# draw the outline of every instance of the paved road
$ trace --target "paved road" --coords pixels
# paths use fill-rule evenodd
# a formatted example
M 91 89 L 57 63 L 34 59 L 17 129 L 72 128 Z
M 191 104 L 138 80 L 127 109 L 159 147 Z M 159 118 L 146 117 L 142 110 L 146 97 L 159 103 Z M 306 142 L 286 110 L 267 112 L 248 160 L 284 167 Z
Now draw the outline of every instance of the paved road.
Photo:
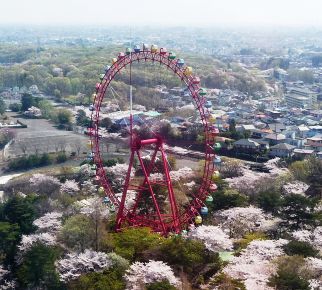
M 0 177 L 0 185 L 4 185 L 5 184 L 10 180 L 15 177 L 19 176 L 23 173 L 16 173 L 14 174 L 7 175 L 1 176 Z

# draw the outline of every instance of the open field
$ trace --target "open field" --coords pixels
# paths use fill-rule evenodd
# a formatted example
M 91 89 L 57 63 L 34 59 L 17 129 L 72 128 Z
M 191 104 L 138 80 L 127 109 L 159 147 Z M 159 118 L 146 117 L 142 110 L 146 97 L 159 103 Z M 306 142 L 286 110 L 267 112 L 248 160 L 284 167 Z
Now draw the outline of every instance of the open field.
M 16 136 L 13 142 L 7 149 L 5 153 L 5 159 L 26 155 L 40 153 L 47 153 L 63 151 L 81 153 L 87 151 L 86 145 L 88 138 L 87 136 L 74 133 L 74 132 L 58 130 L 48 120 L 42 119 L 28 119 L 17 117 L 29 127 L 15 130 Z M 16 119 L 14 113 L 10 113 L 12 118 Z

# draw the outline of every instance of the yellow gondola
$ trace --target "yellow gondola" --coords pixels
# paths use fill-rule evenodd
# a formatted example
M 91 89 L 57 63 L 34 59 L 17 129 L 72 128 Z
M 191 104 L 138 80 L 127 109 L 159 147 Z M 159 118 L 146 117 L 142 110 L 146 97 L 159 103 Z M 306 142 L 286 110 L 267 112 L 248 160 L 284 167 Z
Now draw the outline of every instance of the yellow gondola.
M 195 217 L 195 224 L 201 224 L 203 219 L 201 219 L 203 218 L 199 215 Z
M 184 69 L 184 73 L 187 77 L 188 76 L 192 75 L 192 71 L 193 71 L 192 67 L 189 66 Z
M 151 47 L 151 51 L 152 53 L 156 53 L 158 50 L 158 46 L 156 45 L 152 45 Z

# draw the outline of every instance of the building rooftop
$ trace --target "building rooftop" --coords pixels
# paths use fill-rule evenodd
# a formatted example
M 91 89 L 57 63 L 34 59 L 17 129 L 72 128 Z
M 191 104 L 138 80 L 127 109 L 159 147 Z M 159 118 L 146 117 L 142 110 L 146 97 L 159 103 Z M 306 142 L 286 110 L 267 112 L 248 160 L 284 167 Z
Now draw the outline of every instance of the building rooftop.
M 257 142 L 251 139 L 241 139 L 239 140 L 235 142 L 234 141 L 234 145 L 245 146 L 254 146 L 258 147 L 260 144 Z
M 297 147 L 286 143 L 282 143 L 271 147 L 271 149 L 286 150 L 292 150 Z
M 283 134 L 272 133 L 267 135 L 266 135 L 265 139 L 274 140 L 279 140 L 277 141 L 284 140 L 286 139 L 286 136 Z

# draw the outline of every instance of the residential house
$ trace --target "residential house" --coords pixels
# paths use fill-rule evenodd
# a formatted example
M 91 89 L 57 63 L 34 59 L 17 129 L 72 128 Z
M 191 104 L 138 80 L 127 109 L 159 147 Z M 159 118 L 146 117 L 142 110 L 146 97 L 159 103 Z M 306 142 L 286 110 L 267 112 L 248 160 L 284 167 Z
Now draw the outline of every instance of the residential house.
M 310 156 L 314 155 L 314 150 L 308 149 L 299 149 L 297 148 L 293 150 L 294 155 L 295 157 L 303 159 Z
M 276 133 L 280 133 L 286 130 L 286 128 L 285 124 L 279 123 L 272 123 L 274 124 L 270 124 L 268 125 L 270 130 L 271 130 Z
M 321 152 L 322 150 L 322 134 L 318 134 L 313 137 L 307 138 L 307 141 L 306 146 L 308 149 L 312 149 L 318 152 Z
M 267 135 L 263 138 L 268 141 L 270 145 L 275 145 L 280 143 L 284 143 L 286 139 L 286 136 L 284 134 L 276 133 L 272 133 Z
M 268 143 L 266 142 L 262 142 L 259 140 L 254 140 L 247 138 L 249 139 L 241 139 L 233 143 L 233 145 L 234 149 L 242 151 L 250 152 L 259 151 L 264 151 L 268 149 L 269 147 Z
M 293 155 L 293 151 L 296 147 L 292 145 L 285 143 L 281 143 L 276 145 L 275 145 L 271 147 L 270 146 L 270 150 L 269 154 L 270 156 L 274 156 L 284 158 L 290 157 Z

